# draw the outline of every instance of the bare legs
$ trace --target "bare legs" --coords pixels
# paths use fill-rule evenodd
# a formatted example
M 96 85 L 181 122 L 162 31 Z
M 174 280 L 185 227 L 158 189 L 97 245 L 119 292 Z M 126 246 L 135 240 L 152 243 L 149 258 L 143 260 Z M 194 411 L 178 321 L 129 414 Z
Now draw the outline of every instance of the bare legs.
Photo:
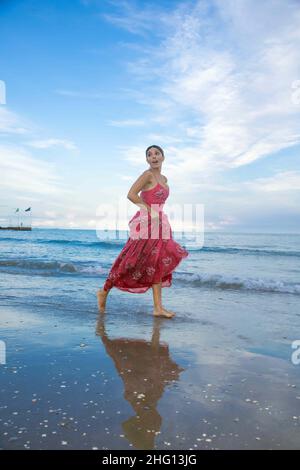
M 108 294 L 110 290 L 105 290 L 102 288 L 97 291 L 98 307 L 100 312 L 103 313 L 105 312 L 106 301 Z
M 157 317 L 161 317 L 172 318 L 176 314 L 169 310 L 165 309 L 162 305 L 162 287 L 161 282 L 152 285 L 153 296 L 153 300 L 154 306 L 153 315 Z M 106 303 L 107 297 L 111 289 L 106 290 L 102 289 L 98 289 L 97 293 L 98 307 L 100 312 L 103 313 L 105 312 Z
M 153 313 L 154 316 L 161 316 L 169 318 L 171 318 L 176 315 L 175 314 L 175 313 L 166 309 L 162 306 L 162 297 L 161 292 L 162 288 L 161 285 L 161 281 L 160 283 L 154 284 L 152 285 L 153 297 L 154 308 Z

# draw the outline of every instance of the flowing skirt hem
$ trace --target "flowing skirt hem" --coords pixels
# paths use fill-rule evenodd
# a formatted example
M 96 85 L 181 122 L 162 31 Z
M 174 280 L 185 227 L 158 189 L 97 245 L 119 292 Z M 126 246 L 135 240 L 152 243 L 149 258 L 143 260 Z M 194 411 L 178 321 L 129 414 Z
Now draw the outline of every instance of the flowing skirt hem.
M 114 287 L 122 291 L 124 291 L 132 293 L 144 293 L 150 289 L 154 283 L 147 285 L 134 288 L 135 287 L 126 287 L 118 286 L 118 284 L 116 283 L 111 287 Z M 170 287 L 172 284 L 172 275 L 170 275 L 164 277 L 161 282 L 162 282 L 162 288 L 165 287 Z
M 126 279 L 121 277 L 115 279 L 107 278 L 104 285 L 104 290 L 110 290 L 113 286 L 120 290 L 132 293 L 144 293 L 150 289 L 152 285 L 160 282 L 160 280 L 153 279 L 149 282 L 145 284 L 138 284 L 138 281 L 136 286 L 126 286 Z M 175 270 L 182 260 L 190 254 L 184 249 L 181 255 L 172 266 L 169 272 L 165 273 L 163 277 L 161 277 L 162 287 L 170 287 L 172 284 L 172 275 Z

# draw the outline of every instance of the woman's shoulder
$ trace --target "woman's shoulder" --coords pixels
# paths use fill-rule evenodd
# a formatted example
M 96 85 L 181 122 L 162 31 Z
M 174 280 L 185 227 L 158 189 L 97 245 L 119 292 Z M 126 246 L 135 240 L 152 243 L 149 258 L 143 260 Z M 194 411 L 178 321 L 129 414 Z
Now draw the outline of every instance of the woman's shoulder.
M 141 187 L 141 190 L 146 190 L 152 186 L 153 186 L 154 182 L 155 182 L 154 179 L 152 172 L 149 170 L 145 170 L 139 175 L 136 181 Z
M 154 179 L 153 175 L 151 171 L 147 169 L 148 170 L 146 170 L 140 174 L 139 179 L 142 179 L 145 185 L 153 183 Z
M 139 178 L 144 178 L 142 179 L 147 180 L 146 185 L 146 187 L 148 182 L 148 185 L 153 185 L 156 181 L 156 179 L 153 174 L 151 170 L 149 169 L 146 170 L 140 174 Z M 168 178 L 164 175 L 161 174 L 161 175 L 165 182 L 166 183 L 168 182 Z
M 143 172 L 142 172 L 140 176 L 145 175 L 149 176 L 153 176 L 152 172 L 150 172 L 152 171 L 148 169 L 146 170 Z

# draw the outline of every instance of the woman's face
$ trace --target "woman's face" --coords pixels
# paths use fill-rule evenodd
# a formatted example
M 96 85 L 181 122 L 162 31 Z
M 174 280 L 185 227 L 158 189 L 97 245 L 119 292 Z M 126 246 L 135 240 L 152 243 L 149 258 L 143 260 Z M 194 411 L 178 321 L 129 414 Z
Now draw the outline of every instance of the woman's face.
M 160 151 L 157 148 L 153 147 L 147 150 L 147 161 L 149 164 L 151 168 L 156 169 L 160 168 L 164 159 L 164 157 Z

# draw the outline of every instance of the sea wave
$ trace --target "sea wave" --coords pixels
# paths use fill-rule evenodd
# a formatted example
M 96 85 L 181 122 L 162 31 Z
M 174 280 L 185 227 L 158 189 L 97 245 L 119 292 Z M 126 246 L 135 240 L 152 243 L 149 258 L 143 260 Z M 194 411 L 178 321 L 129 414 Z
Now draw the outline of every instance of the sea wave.
M 290 250 L 279 250 L 281 249 L 276 250 L 272 249 L 273 250 L 258 248 L 250 248 L 242 247 L 244 248 L 230 247 L 224 247 L 220 246 L 210 247 L 205 246 L 201 248 L 196 246 L 194 247 L 191 245 L 186 245 L 186 250 L 193 252 L 201 252 L 199 251 L 210 253 L 236 254 L 247 255 L 272 256 L 281 256 L 296 257 L 300 257 L 300 251 Z
M 178 239 L 174 236 L 175 240 L 179 242 L 183 246 L 190 252 L 217 253 L 233 255 L 267 256 L 296 257 L 300 257 L 300 251 L 296 250 L 273 249 L 254 247 L 241 247 L 219 246 L 200 246 L 196 244 L 188 243 L 184 243 L 184 240 Z M 88 241 L 84 240 L 49 239 L 40 238 L 34 239 L 28 238 L 0 237 L 0 242 L 2 241 L 18 243 L 39 244 L 46 245 L 73 247 L 83 247 L 108 249 L 121 248 L 125 245 L 128 238 L 105 240 Z
M 179 282 L 195 287 L 204 287 L 202 286 L 226 290 L 230 289 L 239 290 L 245 290 L 265 292 L 270 292 L 287 293 L 300 295 L 300 284 L 298 283 L 289 282 L 278 280 L 254 278 L 242 278 L 237 276 L 233 276 L 218 274 L 204 274 L 182 273 L 174 272 L 174 279 Z
M 233 276 L 221 274 L 200 274 L 174 271 L 173 276 L 174 281 L 194 288 L 201 287 L 208 287 L 213 289 L 228 290 L 243 290 L 263 292 L 286 293 L 300 295 L 300 284 L 295 282 L 290 282 L 279 280 L 257 278 Z M 0 271 L 10 273 L 15 273 L 31 275 L 37 274 L 40 275 L 50 275 L 54 276 L 63 275 L 76 275 L 96 277 L 109 275 L 108 274 L 111 263 L 75 262 L 66 262 L 55 260 L 21 259 L 5 259 L 0 261 Z
M 5 237 L 1 237 L 0 241 L 9 241 L 19 243 L 37 244 L 58 245 L 65 246 L 96 247 L 110 248 L 119 247 L 124 245 L 127 239 L 114 240 L 110 240 L 86 241 L 75 240 L 55 239 L 37 239 L 23 238 Z
M 6 260 L 0 260 L 0 271 L 12 272 L 16 273 L 18 272 L 32 274 L 36 273 L 49 274 L 61 274 L 65 273 L 70 274 L 83 274 L 100 275 L 107 271 L 107 268 L 99 265 L 87 265 L 87 263 L 73 262 L 67 262 L 52 260 L 47 261 L 34 259 L 33 260 L 27 259 L 10 259 Z

